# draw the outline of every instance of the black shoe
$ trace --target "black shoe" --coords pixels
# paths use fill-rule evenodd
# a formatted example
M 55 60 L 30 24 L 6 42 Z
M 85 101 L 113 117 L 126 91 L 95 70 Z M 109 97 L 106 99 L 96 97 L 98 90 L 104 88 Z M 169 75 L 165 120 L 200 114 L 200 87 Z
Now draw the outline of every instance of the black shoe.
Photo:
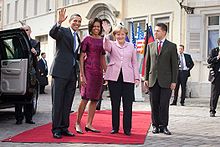
M 16 123 L 18 125 L 22 124 L 22 120 L 17 120 Z
M 61 134 L 65 136 L 76 136 L 74 134 L 67 130 L 68 131 L 63 131 Z
M 26 120 L 25 124 L 26 123 L 30 124 L 34 124 L 36 123 L 32 120 Z
M 118 130 L 113 130 L 109 133 L 114 134 L 118 133 Z
M 53 133 L 53 137 L 57 139 L 61 139 L 62 137 L 61 133 L 59 132 L 55 132 L 57 133 Z
M 40 94 L 48 94 L 45 92 L 40 92 Z
M 130 136 L 131 134 L 131 132 L 129 131 L 124 131 L 124 133 L 125 135 Z
M 210 117 L 215 117 L 215 113 L 211 112 L 210 113 Z
M 180 102 L 181 106 L 185 106 L 185 104 L 183 103 L 181 103 Z
M 101 131 L 95 129 L 91 129 L 87 127 L 85 127 L 85 131 L 87 132 L 90 131 L 96 133 L 100 133 Z
M 171 135 L 171 132 L 166 128 L 168 127 L 163 127 L 165 128 L 160 128 L 160 132 L 166 134 L 167 135 Z
M 158 134 L 160 130 L 159 129 L 158 127 L 153 127 L 152 133 L 154 134 Z
M 177 105 L 177 104 L 173 102 L 174 103 L 169 104 L 172 105 Z

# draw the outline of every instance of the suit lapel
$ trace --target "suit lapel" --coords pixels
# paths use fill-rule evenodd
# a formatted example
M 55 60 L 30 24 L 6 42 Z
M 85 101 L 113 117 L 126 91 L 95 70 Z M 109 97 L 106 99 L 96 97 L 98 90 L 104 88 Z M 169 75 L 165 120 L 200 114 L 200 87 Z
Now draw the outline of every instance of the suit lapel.
M 157 45 L 157 41 L 155 41 L 153 45 L 153 52 L 155 52 L 155 55 L 158 56 Z
M 68 30 L 68 34 L 70 39 L 71 45 L 71 50 L 73 51 L 74 44 L 72 43 L 74 42 L 73 38 L 74 40 L 73 35 L 69 27 L 67 30 Z
M 164 52 L 168 45 L 168 42 L 165 38 L 165 42 L 164 40 L 163 45 L 161 49 L 160 55 Z

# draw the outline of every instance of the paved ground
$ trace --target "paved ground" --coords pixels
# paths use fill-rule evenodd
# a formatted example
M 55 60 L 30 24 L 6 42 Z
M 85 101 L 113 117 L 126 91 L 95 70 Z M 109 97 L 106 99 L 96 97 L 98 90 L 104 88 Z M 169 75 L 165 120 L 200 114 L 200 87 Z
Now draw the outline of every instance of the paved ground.
M 150 129 L 145 141 L 144 145 L 130 145 L 92 144 L 82 144 L 56 143 L 52 144 L 46 143 L 20 143 L 0 142 L 1 147 L 27 147 L 31 146 L 36 147 L 49 147 L 66 146 L 89 147 L 93 146 L 102 147 L 104 146 L 109 147 L 141 147 L 145 146 L 150 147 L 167 146 L 176 147 L 181 146 L 188 147 L 195 146 L 208 147 L 212 146 L 215 147 L 220 146 L 220 101 L 216 116 L 215 118 L 209 118 L 209 98 L 187 98 L 186 101 L 186 106 L 170 106 L 170 115 L 169 128 L 173 135 L 169 136 L 162 134 L 152 134 Z M 15 125 L 15 121 L 14 116 L 13 109 L 0 110 L 0 140 L 4 139 L 10 136 L 13 136 L 19 133 L 32 128 L 38 126 L 45 124 L 51 121 L 51 100 L 50 93 L 46 95 L 40 95 L 39 101 L 39 105 L 37 114 L 33 118 L 36 123 L 35 125 L 24 124 L 20 125 Z M 135 102 L 134 105 L 133 110 L 142 110 L 150 111 L 150 108 L 148 95 L 144 95 L 145 99 L 144 102 Z M 103 102 L 102 109 L 110 109 L 110 100 L 106 97 L 107 93 L 104 93 L 104 98 Z M 72 109 L 72 110 L 76 111 L 80 100 L 78 89 L 76 95 Z M 47 92 L 50 92 L 50 87 L 47 87 Z

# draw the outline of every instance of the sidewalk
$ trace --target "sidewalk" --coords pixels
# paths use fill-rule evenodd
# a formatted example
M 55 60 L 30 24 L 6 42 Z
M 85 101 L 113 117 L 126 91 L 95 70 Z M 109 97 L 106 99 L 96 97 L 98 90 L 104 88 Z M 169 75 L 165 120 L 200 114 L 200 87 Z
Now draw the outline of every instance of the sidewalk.
M 169 136 L 162 134 L 151 134 L 152 128 L 150 128 L 149 132 L 143 145 L 126 145 L 104 144 L 73 144 L 63 143 L 59 144 L 55 143 L 54 144 L 40 143 L 16 143 L 0 142 L 0 147 L 10 147 L 17 146 L 21 147 L 25 146 L 42 147 L 54 147 L 63 146 L 86 147 L 104 147 L 102 146 L 111 147 L 158 147 L 158 146 L 162 147 L 167 146 L 171 147 L 186 146 L 197 146 L 208 147 L 212 146 L 215 147 L 219 146 L 220 142 L 220 128 L 219 130 L 220 122 L 220 102 L 217 110 L 216 117 L 209 117 L 209 98 L 187 98 L 185 102 L 186 106 L 180 106 L 180 103 L 176 106 L 170 106 L 169 130 L 174 134 Z M 37 114 L 33 117 L 37 124 L 35 126 L 31 125 L 23 124 L 19 126 L 15 125 L 15 119 L 0 121 L 0 140 L 24 131 L 37 126 L 42 125 L 46 123 L 51 121 L 51 98 L 50 94 L 46 95 L 40 95 L 39 102 L 39 108 Z M 149 96 L 145 94 L 142 94 L 145 98 L 144 102 L 134 102 L 133 107 L 133 111 L 150 111 Z M 105 96 L 109 93 L 104 92 L 103 98 L 102 105 L 101 109 L 110 109 L 110 99 Z M 79 93 L 78 88 L 76 94 L 73 105 L 71 110 L 77 111 L 78 105 L 81 99 Z M 50 93 L 49 87 L 46 88 L 47 92 Z M 3 123 L 6 122 L 7 124 Z

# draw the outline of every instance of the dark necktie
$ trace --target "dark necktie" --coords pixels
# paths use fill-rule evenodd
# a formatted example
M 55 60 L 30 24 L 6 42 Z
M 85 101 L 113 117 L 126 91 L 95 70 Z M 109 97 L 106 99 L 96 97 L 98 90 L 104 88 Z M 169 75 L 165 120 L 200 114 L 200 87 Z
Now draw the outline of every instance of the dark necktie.
M 161 49 L 162 45 L 162 41 L 160 41 L 158 45 L 158 54 L 160 54 Z
M 74 42 L 72 43 L 74 43 L 73 52 L 77 51 L 76 50 L 76 32 L 74 32 L 73 35 Z
M 75 53 L 76 49 L 76 32 L 74 32 L 73 35 L 73 55 Z M 76 59 L 74 57 L 73 59 L 73 65 L 74 67 L 76 63 Z

